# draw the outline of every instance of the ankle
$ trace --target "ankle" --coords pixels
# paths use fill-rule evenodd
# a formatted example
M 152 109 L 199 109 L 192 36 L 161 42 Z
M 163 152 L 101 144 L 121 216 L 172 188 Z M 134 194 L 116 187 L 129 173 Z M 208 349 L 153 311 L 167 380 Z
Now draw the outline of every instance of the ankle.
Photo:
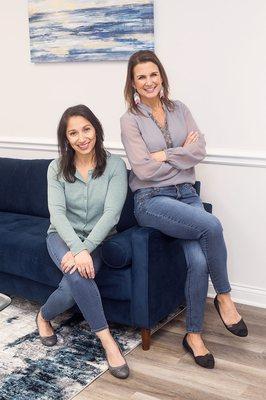
M 193 332 L 187 332 L 187 337 L 191 338 L 192 339 L 197 339 L 201 338 L 201 333 Z
M 232 301 L 230 293 L 224 293 L 220 294 L 217 294 L 217 299 L 220 304 L 225 304 L 232 303 Z
M 202 341 L 201 333 L 189 332 L 187 334 L 187 340 L 193 344 L 201 343 Z
M 117 346 L 117 345 L 109 330 L 108 331 L 106 330 L 103 334 L 102 330 L 101 333 L 96 333 L 97 337 L 99 338 L 104 349 L 107 350 L 115 349 Z
M 50 321 L 48 321 L 43 318 L 41 310 L 40 309 L 38 316 L 38 318 L 39 322 L 43 323 L 50 324 Z

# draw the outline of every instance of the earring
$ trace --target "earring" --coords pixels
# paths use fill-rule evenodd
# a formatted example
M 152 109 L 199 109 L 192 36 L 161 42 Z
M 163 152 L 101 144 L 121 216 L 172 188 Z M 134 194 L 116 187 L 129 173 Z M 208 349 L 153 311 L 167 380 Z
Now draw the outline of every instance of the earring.
M 164 96 L 164 89 L 162 85 L 160 92 L 159 97 L 160 95 L 160 99 L 162 99 Z
M 133 97 L 134 99 L 135 104 L 138 105 L 140 102 L 140 97 L 137 91 L 135 90 Z

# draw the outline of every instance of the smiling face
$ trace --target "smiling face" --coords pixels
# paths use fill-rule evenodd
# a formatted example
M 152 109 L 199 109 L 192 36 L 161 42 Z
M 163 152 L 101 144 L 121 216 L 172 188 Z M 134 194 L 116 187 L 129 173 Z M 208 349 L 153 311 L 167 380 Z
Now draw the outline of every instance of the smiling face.
M 96 133 L 95 129 L 92 124 L 88 120 L 81 116 L 73 116 L 68 119 L 66 133 L 66 137 L 68 141 L 70 146 L 72 147 L 78 157 L 80 155 L 82 156 L 90 154 L 92 151 L 94 154 L 94 149 L 96 141 Z
M 163 83 L 161 75 L 158 66 L 152 62 L 143 62 L 145 63 L 140 63 L 135 66 L 133 70 L 133 81 L 132 83 L 134 88 L 136 89 L 140 96 L 141 101 L 145 103 L 145 100 L 148 101 L 153 99 L 157 97 L 159 98 L 160 91 Z

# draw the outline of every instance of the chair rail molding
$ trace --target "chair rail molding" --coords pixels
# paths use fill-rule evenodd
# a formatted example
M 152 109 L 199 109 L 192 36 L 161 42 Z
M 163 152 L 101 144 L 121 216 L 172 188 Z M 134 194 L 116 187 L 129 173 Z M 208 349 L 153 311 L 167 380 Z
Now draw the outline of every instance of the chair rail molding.
M 255 150 L 247 150 L 223 148 L 207 148 L 207 157 L 201 162 L 204 164 L 213 164 L 237 166 L 250 167 L 257 167 L 266 168 L 266 152 Z M 18 151 L 32 151 L 36 152 L 36 158 L 39 152 L 58 153 L 57 144 L 53 139 L 41 138 L 36 139 L 24 137 L 12 137 L 14 138 L 0 136 L 0 150 L 10 150 L 10 156 L 13 156 L 12 153 Z M 123 157 L 127 157 L 122 144 L 119 142 L 105 141 L 105 145 L 108 150 Z

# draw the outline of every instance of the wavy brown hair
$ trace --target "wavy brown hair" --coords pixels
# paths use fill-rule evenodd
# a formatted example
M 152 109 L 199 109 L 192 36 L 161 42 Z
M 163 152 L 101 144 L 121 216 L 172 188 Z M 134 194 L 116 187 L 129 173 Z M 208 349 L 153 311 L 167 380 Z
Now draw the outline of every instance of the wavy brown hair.
M 83 105 L 77 105 L 67 109 L 63 114 L 60 120 L 57 131 L 58 147 L 60 157 L 59 162 L 59 170 L 58 175 L 62 175 L 67 181 L 72 183 L 75 182 L 75 175 L 76 169 L 74 161 L 75 152 L 68 142 L 66 135 L 68 120 L 74 116 L 81 116 L 90 122 L 94 128 L 96 133 L 95 155 L 96 166 L 91 177 L 95 178 L 100 177 L 103 173 L 106 167 L 107 158 L 108 154 L 103 145 L 104 136 L 103 129 L 99 120 L 87 106 Z
M 131 55 L 129 59 L 128 64 L 126 82 L 124 90 L 124 94 L 128 107 L 130 111 L 136 113 L 141 113 L 134 101 L 134 93 L 135 89 L 134 89 L 132 84 L 134 79 L 134 67 L 138 64 L 142 63 L 151 62 L 155 64 L 158 68 L 162 79 L 164 91 L 164 95 L 160 100 L 165 104 L 169 111 L 171 111 L 175 108 L 174 102 L 169 99 L 169 84 L 167 75 L 164 68 L 162 64 L 154 52 L 147 50 L 141 50 Z

